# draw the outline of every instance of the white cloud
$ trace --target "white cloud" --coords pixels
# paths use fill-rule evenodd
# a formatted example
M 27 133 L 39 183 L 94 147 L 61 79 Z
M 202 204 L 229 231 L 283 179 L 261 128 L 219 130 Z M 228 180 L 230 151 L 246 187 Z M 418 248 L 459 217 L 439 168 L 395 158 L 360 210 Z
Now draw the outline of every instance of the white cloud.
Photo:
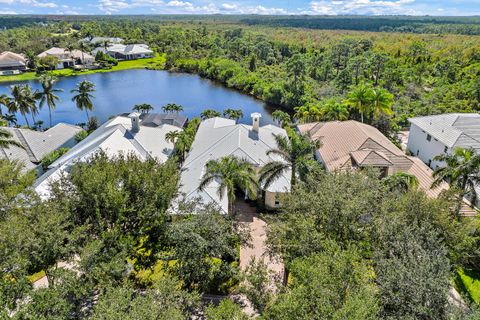
M 35 7 L 51 8 L 55 8 L 59 6 L 55 3 L 51 2 L 45 2 L 34 0 L 0 0 L 0 4 L 15 5 L 13 4 L 18 5 L 18 4 L 23 5 L 27 5 Z
M 0 7 L 0 15 L 14 15 L 18 14 L 17 12 L 12 10 L 2 9 Z
M 415 0 L 362 0 L 340 1 L 339 0 L 333 1 L 322 0 L 318 1 L 312 1 L 310 4 L 310 10 L 304 13 L 327 15 L 356 14 L 378 15 L 407 14 L 416 14 L 414 9 L 407 7 L 415 2 Z

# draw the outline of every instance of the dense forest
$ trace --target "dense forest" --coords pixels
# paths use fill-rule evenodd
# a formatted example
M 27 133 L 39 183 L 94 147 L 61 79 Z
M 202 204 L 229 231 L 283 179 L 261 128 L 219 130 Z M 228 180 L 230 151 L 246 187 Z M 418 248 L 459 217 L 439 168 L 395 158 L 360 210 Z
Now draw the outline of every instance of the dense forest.
M 0 31 L 0 50 L 10 50 L 23 53 L 36 54 L 52 46 L 71 46 L 77 44 L 80 38 L 91 36 L 111 36 L 124 38 L 127 43 L 146 42 L 160 53 L 165 53 L 167 58 L 165 69 L 175 71 L 196 73 L 204 77 L 216 80 L 226 85 L 292 112 L 296 112 L 304 120 L 322 119 L 324 114 L 334 114 L 334 117 L 361 118 L 359 110 L 351 106 L 363 91 L 378 93 L 386 105 L 394 111 L 387 117 L 367 116 L 367 121 L 375 124 L 385 133 L 406 126 L 408 117 L 447 112 L 471 112 L 480 109 L 480 38 L 476 36 L 443 34 L 405 34 L 401 33 L 313 30 L 294 28 L 276 28 L 260 26 L 250 26 L 232 22 L 230 17 L 222 21 L 213 21 L 219 17 L 199 21 L 122 19 L 117 18 L 110 20 L 77 21 L 73 22 L 63 21 L 42 26 L 23 27 Z

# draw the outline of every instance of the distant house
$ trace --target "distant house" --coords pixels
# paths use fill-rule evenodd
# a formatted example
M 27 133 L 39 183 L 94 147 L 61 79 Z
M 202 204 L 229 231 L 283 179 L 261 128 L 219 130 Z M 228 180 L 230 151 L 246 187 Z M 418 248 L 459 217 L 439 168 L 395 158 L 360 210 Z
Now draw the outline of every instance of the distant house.
M 455 148 L 459 147 L 467 149 L 473 148 L 480 153 L 480 115 L 475 113 L 460 114 L 458 113 L 451 114 L 444 114 L 412 118 L 408 120 L 411 124 L 407 148 L 410 152 L 418 157 L 426 164 L 433 169 L 444 166 L 444 163 L 433 159 L 438 155 L 451 153 Z
M 59 62 L 55 68 L 56 69 L 62 69 L 76 67 L 74 66 L 79 65 L 88 66 L 93 64 L 95 60 L 93 56 L 85 52 L 78 50 L 72 50 L 71 53 L 68 49 L 53 47 L 48 50 L 43 52 L 38 55 L 39 59 L 48 56 L 53 56 L 59 59 Z
M 95 37 L 91 38 L 85 38 L 80 41 L 86 43 L 96 46 L 103 45 L 106 43 L 110 44 L 108 45 L 115 44 L 119 44 L 123 43 L 124 40 L 122 38 L 112 37 Z
M 218 193 L 219 181 L 213 181 L 203 190 L 198 189 L 205 171 L 205 164 L 211 160 L 217 160 L 223 157 L 232 156 L 247 160 L 258 169 L 273 160 L 281 161 L 274 156 L 267 155 L 267 151 L 277 148 L 274 135 L 287 136 L 286 131 L 273 125 L 259 126 L 261 114 L 256 113 L 252 115 L 252 125 L 238 124 L 233 120 L 217 117 L 203 121 L 200 125 L 189 153 L 182 168 L 180 192 L 185 200 L 199 200 L 205 204 L 213 203 L 219 207 L 224 214 L 228 213 L 228 198 L 225 193 L 221 198 Z M 263 190 L 263 196 L 267 208 L 272 209 L 278 208 L 281 204 L 281 195 L 290 191 L 290 171 L 278 178 L 270 187 Z
M 50 190 L 50 184 L 59 178 L 63 173 L 68 172 L 71 166 L 78 162 L 82 162 L 86 161 L 93 155 L 99 152 L 103 152 L 112 157 L 119 154 L 132 154 L 143 160 L 151 159 L 155 159 L 161 163 L 165 162 L 173 151 L 174 147 L 173 143 L 166 141 L 165 137 L 168 132 L 175 131 L 181 131 L 181 128 L 173 125 L 165 124 L 161 124 L 157 126 L 144 126 L 139 113 L 132 113 L 127 116 L 122 115 L 114 118 L 105 123 L 49 166 L 49 170 L 36 181 L 34 187 L 38 194 L 44 198 L 48 198 Z
M 401 171 L 415 176 L 419 183 L 419 187 L 424 190 L 429 197 L 434 198 L 438 197 L 440 193 L 448 188 L 448 184 L 443 183 L 432 190 L 431 186 L 434 180 L 433 171 L 418 158 L 406 155 L 378 130 L 370 125 L 351 120 L 342 122 L 338 121 L 310 123 L 299 125 L 298 130 L 302 133 L 310 135 L 311 139 L 320 141 L 322 145 L 316 152 L 316 158 L 325 166 L 326 170 L 331 172 L 341 170 L 368 168 L 377 168 L 382 176 L 388 176 Z M 464 215 L 475 215 L 477 211 L 465 205 L 462 211 Z
M 14 53 L 9 51 L 5 51 L 0 54 L 0 75 L 17 74 L 26 70 L 27 68 L 27 62 L 26 58 L 22 55 Z
M 8 148 L 4 148 L 0 147 L 0 158 L 5 158 L 11 160 L 16 160 L 22 162 L 25 166 L 27 170 L 36 169 L 36 168 L 40 170 L 40 164 L 43 158 L 48 154 L 60 148 L 67 148 L 72 147 L 76 144 L 74 136 L 83 129 L 79 127 L 63 123 L 59 123 L 53 127 L 43 132 L 27 129 L 11 128 L 7 127 L 1 128 L 9 131 L 12 135 L 14 140 L 18 142 L 24 147 L 23 149 L 15 146 L 11 146 Z
M 118 44 L 113 45 L 106 47 L 108 48 L 99 47 L 93 50 L 92 54 L 96 55 L 98 51 L 105 53 L 118 60 L 131 60 L 145 58 L 149 58 L 154 56 L 154 52 L 150 49 L 148 45 L 144 44 L 132 44 L 128 45 Z

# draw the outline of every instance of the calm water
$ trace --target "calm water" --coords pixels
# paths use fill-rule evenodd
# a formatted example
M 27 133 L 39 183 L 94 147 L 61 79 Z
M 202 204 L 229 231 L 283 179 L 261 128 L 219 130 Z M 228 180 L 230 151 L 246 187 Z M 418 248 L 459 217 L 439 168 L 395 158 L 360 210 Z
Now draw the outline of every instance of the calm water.
M 243 123 L 251 123 L 250 115 L 253 111 L 262 113 L 262 124 L 272 123 L 271 115 L 272 108 L 261 101 L 219 85 L 195 75 L 170 73 L 165 71 L 139 70 L 128 70 L 115 72 L 94 74 L 74 77 L 60 78 L 56 87 L 65 91 L 58 94 L 61 99 L 52 115 L 53 123 L 63 122 L 74 124 L 86 122 L 86 114 L 76 108 L 71 99 L 72 95 L 70 92 L 79 81 L 86 80 L 93 82 L 96 86 L 93 115 L 97 117 L 103 124 L 110 116 L 125 112 L 129 112 L 135 104 L 147 103 L 155 107 L 154 112 L 161 112 L 161 106 L 170 103 L 181 104 L 184 108 L 184 114 L 190 118 L 198 116 L 203 109 L 214 109 L 222 111 L 226 108 L 242 109 L 244 114 Z M 48 126 L 48 109 L 46 105 L 35 119 L 44 121 L 44 126 Z M 0 87 L 0 94 L 9 92 L 9 88 L 12 83 L 2 83 Z M 41 89 L 40 84 L 36 81 L 27 81 L 35 89 Z M 21 115 L 17 115 L 19 124 L 24 124 L 25 120 Z M 31 124 L 31 116 L 27 117 Z

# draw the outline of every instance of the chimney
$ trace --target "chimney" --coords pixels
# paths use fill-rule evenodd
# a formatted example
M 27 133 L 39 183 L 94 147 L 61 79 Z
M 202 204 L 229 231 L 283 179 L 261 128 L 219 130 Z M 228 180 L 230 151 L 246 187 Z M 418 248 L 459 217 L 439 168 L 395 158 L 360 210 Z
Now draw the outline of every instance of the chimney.
M 129 116 L 128 116 L 131 120 L 132 129 L 130 130 L 133 132 L 138 132 L 140 129 L 140 114 L 138 113 L 132 112 L 134 113 L 129 114 Z
M 259 113 L 253 113 L 251 114 L 252 122 L 252 129 L 253 131 L 258 133 L 259 131 L 260 123 L 260 119 L 262 115 Z

